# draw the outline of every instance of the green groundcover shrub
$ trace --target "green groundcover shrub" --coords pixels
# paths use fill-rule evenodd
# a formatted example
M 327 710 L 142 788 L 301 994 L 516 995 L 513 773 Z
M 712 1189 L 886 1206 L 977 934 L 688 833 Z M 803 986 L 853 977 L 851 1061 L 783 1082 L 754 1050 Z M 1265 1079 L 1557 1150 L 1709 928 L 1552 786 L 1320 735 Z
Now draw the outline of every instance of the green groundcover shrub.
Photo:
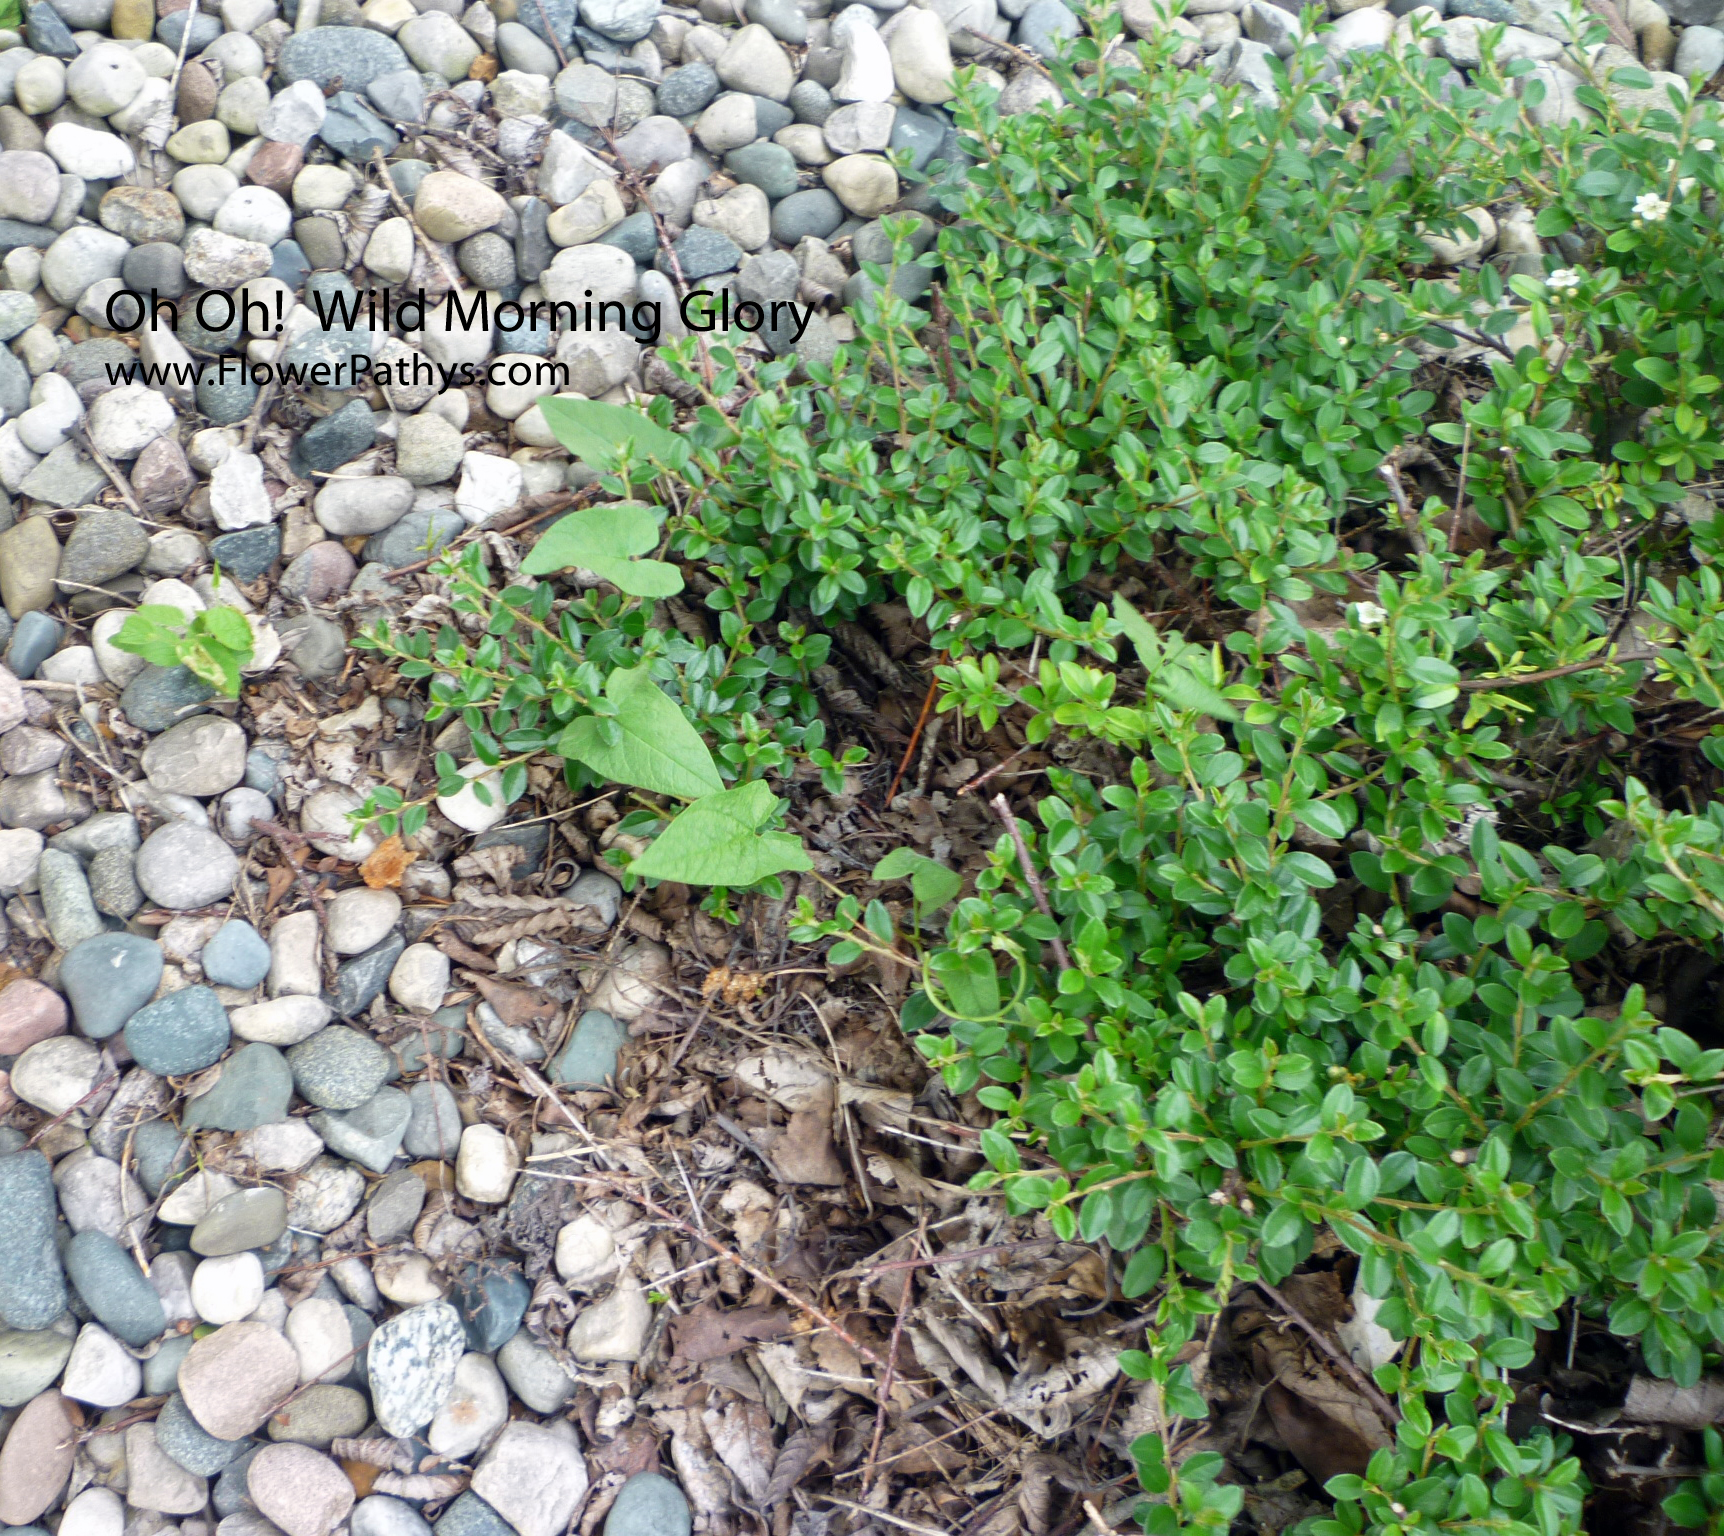
M 1724 1051 L 1660 1022 L 1634 978 L 1671 948 L 1714 949 L 1724 920 L 1724 805 L 1691 797 L 1678 812 L 1612 762 L 1651 708 L 1710 725 L 1724 705 L 1723 533 L 1704 495 L 1721 452 L 1724 273 L 1716 102 L 1621 109 L 1645 77 L 1582 85 L 1588 123 L 1541 127 L 1532 65 L 1484 66 L 1467 87 L 1420 51 L 1379 53 L 1326 80 L 1320 43 L 1282 68 L 1279 105 L 1238 96 L 1148 45 L 1106 52 L 1107 23 L 1058 75 L 1067 107 L 1002 119 L 980 89 L 959 104 L 974 163 L 933 188 L 959 218 L 920 259 L 940 281 L 933 304 L 908 308 L 879 269 L 860 344 L 799 383 L 788 360 L 749 368 L 722 345 L 675 356 L 697 408 L 591 455 L 617 497 L 656 487 L 651 514 L 577 514 L 526 578 L 499 590 L 477 545 L 448 563 L 459 607 L 483 628 L 371 637 L 429 684 L 434 716 L 461 714 L 512 799 L 532 754 L 562 751 L 575 789 L 620 778 L 715 813 L 718 786 L 754 785 L 742 836 L 771 825 L 779 802 L 763 788 L 810 764 L 836 789 L 860 753 L 826 737 L 813 684 L 832 624 L 883 600 L 906 602 L 940 657 L 938 708 L 1043 740 L 1095 738 L 1118 770 L 1051 769 L 1026 841 L 1051 910 L 1040 912 L 1007 836 L 970 892 L 911 854 L 880 871 L 915 881 L 910 921 L 852 899 L 803 908 L 801 939 L 910 956 L 921 972 L 902 1022 L 950 1087 L 997 1112 L 978 1184 L 1108 1250 L 1149 1327 L 1127 1370 L 1160 1385 L 1170 1423 L 1206 1411 L 1175 1357 L 1242 1282 L 1283 1280 L 1327 1233 L 1358 1256 L 1361 1286 L 1404 1349 L 1375 1373 L 1401 1421 L 1364 1476 L 1335 1479 L 1321 1536 L 1409 1530 L 1578 1531 L 1586 1483 L 1565 1438 L 1507 1432 L 1512 1376 L 1579 1315 L 1632 1343 L 1649 1372 L 1689 1384 L 1718 1363 L 1724 1324 L 1713 1107 Z M 1213 1454 L 1177 1461 L 1157 1435 L 1137 1442 L 1149 1532 L 1225 1528 L 1241 1505 Z M 1454 232 L 1463 208 L 1527 209 L 1547 256 L 1437 268 L 1424 235 Z M 642 718 L 669 698 L 702 751 L 668 766 L 632 754 Z M 689 574 L 715 622 L 710 643 L 651 616 Z M 679 844 L 642 873 L 741 885 Z M 581 591 L 531 578 L 576 563 L 614 583 Z M 1705 1520 L 1709 1495 L 1696 1483 L 1672 1500 L 1673 1516 Z M 385 798 L 372 807 L 412 830 L 424 808 Z M 631 828 L 651 834 L 675 809 L 636 811 Z

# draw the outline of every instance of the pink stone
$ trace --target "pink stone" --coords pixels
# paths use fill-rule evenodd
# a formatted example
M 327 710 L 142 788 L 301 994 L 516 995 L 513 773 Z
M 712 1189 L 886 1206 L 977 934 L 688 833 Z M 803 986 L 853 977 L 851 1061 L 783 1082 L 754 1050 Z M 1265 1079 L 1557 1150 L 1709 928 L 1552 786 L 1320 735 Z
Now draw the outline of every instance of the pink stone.
M 0 992 L 0 1054 L 15 1055 L 41 1041 L 64 1032 L 68 1022 L 67 1009 L 63 997 L 35 980 L 17 979 Z

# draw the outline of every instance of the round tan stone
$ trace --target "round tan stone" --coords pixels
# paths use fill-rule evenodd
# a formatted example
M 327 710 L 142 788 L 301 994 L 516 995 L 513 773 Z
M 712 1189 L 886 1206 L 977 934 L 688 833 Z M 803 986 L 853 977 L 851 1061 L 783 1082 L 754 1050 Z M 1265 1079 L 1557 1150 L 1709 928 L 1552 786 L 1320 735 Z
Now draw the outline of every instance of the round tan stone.
M 37 1396 L 24 1406 L 0 1448 L 0 1522 L 14 1526 L 29 1526 L 55 1502 L 67 1482 L 73 1466 L 77 1430 L 68 1401 L 58 1392 L 51 1390 Z
M 256 1454 L 247 1470 L 247 1492 L 259 1511 L 289 1536 L 326 1536 L 345 1521 L 354 1503 L 354 1488 L 339 1466 L 329 1457 L 305 1445 L 282 1443 L 267 1446 Z
M 243 1321 L 225 1326 L 194 1344 L 179 1368 L 178 1384 L 188 1410 L 208 1434 L 231 1441 L 253 1433 L 266 1419 L 275 1406 L 299 1384 L 299 1359 L 291 1343 L 265 1323 Z

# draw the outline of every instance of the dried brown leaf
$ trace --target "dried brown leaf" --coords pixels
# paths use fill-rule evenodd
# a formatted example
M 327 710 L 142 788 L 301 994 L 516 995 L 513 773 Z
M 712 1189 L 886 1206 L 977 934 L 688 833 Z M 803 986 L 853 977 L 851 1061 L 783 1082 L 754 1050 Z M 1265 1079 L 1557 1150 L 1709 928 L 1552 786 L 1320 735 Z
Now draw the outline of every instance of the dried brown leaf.
M 796 1430 L 787 1437 L 775 1460 L 768 1486 L 760 1503 L 762 1508 L 769 1511 L 777 1507 L 803 1479 L 810 1467 L 830 1458 L 831 1436 L 829 1431 L 804 1427 Z
M 752 1343 L 782 1338 L 792 1330 L 788 1312 L 768 1306 L 752 1306 L 721 1312 L 709 1305 L 703 1305 L 694 1311 L 673 1321 L 671 1327 L 678 1355 L 692 1364 L 722 1358 Z
M 820 1107 L 793 1112 L 788 1125 L 771 1147 L 773 1161 L 784 1179 L 793 1184 L 838 1187 L 845 1183 L 845 1171 L 837 1156 L 832 1133 L 832 1110 L 829 1089 L 825 1104 Z
M 722 1410 L 706 1409 L 701 1417 L 709 1439 L 722 1464 L 734 1475 L 750 1502 L 758 1507 L 768 1492 L 774 1468 L 775 1456 L 771 1419 L 763 1406 L 743 1400 L 728 1403 Z
M 398 887 L 406 870 L 418 857 L 417 853 L 405 848 L 398 834 L 391 834 L 374 849 L 359 866 L 359 871 L 366 885 L 373 889 Z
M 477 973 L 469 978 L 504 1024 L 514 1028 L 535 1028 L 548 1024 L 557 1017 L 559 1006 L 556 1000 L 536 988 L 501 982 Z

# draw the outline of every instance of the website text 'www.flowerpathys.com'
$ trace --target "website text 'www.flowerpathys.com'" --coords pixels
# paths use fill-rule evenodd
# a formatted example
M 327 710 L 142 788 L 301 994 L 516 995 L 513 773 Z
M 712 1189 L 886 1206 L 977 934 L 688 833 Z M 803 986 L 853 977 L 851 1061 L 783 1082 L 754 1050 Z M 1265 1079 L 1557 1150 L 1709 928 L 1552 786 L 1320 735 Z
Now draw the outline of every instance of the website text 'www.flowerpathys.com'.
M 472 294 L 464 307 L 459 293 L 429 298 L 424 290 L 378 288 L 351 292 L 310 292 L 307 296 L 322 330 L 424 331 L 428 311 L 448 331 L 494 331 L 505 346 L 508 333 L 625 331 L 649 346 L 659 340 L 664 326 L 663 305 L 657 301 L 633 302 L 580 300 L 499 300 L 483 289 Z M 223 356 L 214 363 L 109 364 L 109 383 L 190 384 L 211 368 L 261 384 L 278 377 L 281 382 L 337 388 L 442 383 L 445 389 L 473 383 L 557 386 L 568 382 L 568 365 L 547 358 L 515 356 L 486 363 L 435 364 L 421 353 L 391 364 L 360 354 L 336 359 L 268 362 Z M 788 301 L 735 301 L 729 291 L 689 293 L 676 308 L 684 327 L 696 334 L 727 330 L 784 332 L 792 343 L 802 336 L 815 307 Z M 282 292 L 253 298 L 211 289 L 199 295 L 191 311 L 200 327 L 221 332 L 237 324 L 253 336 L 280 334 L 287 323 Z M 121 333 L 179 326 L 180 306 L 156 293 L 122 288 L 110 296 L 105 315 L 111 329 Z

